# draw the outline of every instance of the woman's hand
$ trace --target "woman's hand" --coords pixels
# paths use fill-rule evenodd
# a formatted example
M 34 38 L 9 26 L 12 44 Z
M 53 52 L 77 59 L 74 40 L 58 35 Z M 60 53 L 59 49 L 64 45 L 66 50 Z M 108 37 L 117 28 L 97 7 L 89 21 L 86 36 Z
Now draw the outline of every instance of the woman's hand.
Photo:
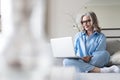
M 87 63 L 91 60 L 92 56 L 86 56 L 81 59 L 86 62 L 87 62 Z

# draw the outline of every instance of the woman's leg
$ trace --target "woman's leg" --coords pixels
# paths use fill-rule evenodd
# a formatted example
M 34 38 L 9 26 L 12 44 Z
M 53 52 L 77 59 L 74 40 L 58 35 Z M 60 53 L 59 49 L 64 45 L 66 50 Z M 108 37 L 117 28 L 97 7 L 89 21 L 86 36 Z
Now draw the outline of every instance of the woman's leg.
M 69 59 L 64 59 L 63 64 L 63 65 L 67 67 L 71 67 L 71 66 L 75 67 L 76 71 L 79 72 L 88 72 L 101 73 L 111 73 L 111 72 L 115 73 L 119 73 L 120 71 L 120 69 L 116 66 L 114 65 L 110 67 L 106 67 L 102 68 L 96 67 L 90 64 L 86 63 L 85 62 L 81 60 Z
M 80 60 L 72 59 L 64 59 L 63 61 L 63 65 L 66 67 L 73 67 L 71 66 L 75 67 L 76 71 L 79 72 L 88 72 L 94 69 L 94 66 L 84 62 L 83 60 L 79 59 Z
M 98 67 L 103 67 L 107 64 L 108 64 L 110 58 L 110 54 L 106 51 L 97 51 L 93 53 L 93 58 L 92 56 L 90 63 L 89 61 L 90 64 L 95 66 Z

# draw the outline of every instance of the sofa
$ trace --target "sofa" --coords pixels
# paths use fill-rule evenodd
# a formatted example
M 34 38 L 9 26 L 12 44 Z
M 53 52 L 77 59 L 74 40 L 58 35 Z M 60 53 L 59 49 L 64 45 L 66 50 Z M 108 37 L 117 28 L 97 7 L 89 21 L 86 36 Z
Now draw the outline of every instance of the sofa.
M 111 55 L 109 64 L 106 66 L 117 65 L 119 68 L 120 66 L 120 40 L 116 39 L 111 40 L 113 39 L 108 39 L 107 42 L 107 50 L 110 54 Z M 63 66 L 62 61 L 63 63 L 63 59 L 61 58 L 54 58 L 53 62 L 54 66 L 61 66 L 62 67 Z
M 109 64 L 108 65 L 108 66 L 112 65 L 116 65 L 120 67 L 120 40 L 107 40 L 107 50 L 110 54 L 111 55 Z

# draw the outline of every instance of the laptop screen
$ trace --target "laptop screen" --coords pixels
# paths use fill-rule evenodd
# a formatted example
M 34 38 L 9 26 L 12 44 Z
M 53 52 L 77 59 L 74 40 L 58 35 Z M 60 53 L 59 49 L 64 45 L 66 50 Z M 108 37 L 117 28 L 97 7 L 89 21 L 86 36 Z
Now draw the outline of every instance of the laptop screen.
M 75 57 L 75 54 L 74 50 L 72 37 L 63 37 L 61 38 L 54 38 L 49 41 L 51 41 L 51 45 L 53 54 L 53 57 Z

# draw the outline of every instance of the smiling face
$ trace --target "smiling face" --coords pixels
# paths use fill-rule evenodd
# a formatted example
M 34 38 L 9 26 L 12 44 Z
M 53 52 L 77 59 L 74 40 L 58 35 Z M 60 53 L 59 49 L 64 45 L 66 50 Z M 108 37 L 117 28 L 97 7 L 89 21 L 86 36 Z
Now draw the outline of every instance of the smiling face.
M 99 26 L 96 14 L 95 13 L 91 11 L 92 12 L 88 12 L 82 15 L 80 19 L 82 27 L 83 27 L 83 31 L 87 32 L 88 36 L 90 33 L 90 35 L 94 32 L 99 32 L 100 33 L 101 32 L 101 28 Z
M 88 16 L 83 16 L 81 23 L 83 27 L 86 31 L 93 31 L 92 22 L 91 18 Z

